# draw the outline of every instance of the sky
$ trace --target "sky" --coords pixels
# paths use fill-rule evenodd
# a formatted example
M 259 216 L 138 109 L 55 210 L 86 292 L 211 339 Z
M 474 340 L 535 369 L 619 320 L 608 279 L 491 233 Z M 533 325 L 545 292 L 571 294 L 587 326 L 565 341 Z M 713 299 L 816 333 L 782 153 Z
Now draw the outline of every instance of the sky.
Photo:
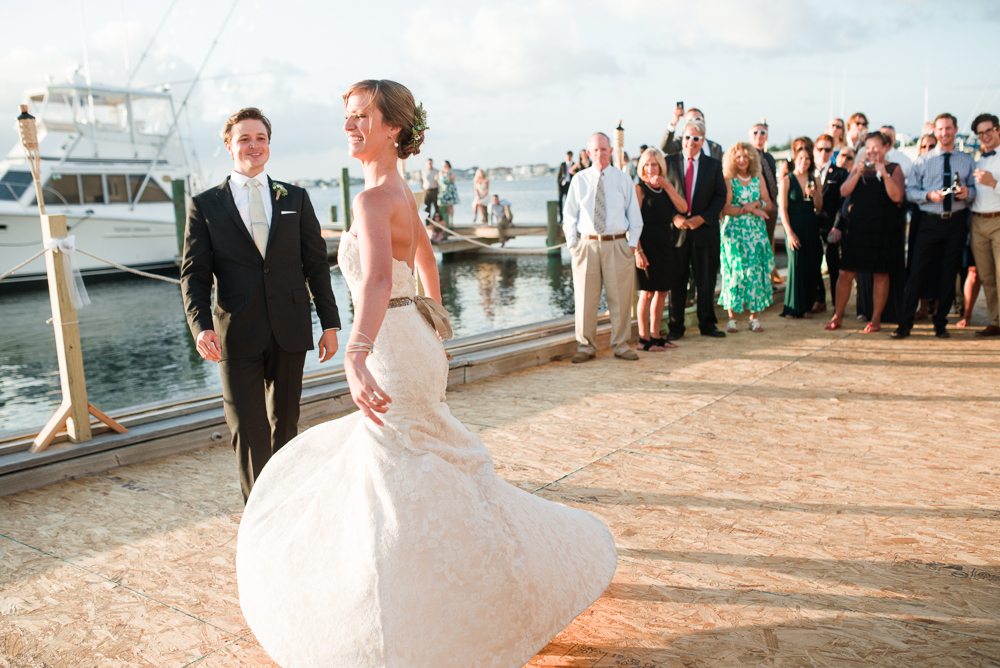
M 833 115 L 863 111 L 875 125 L 893 124 L 899 132 L 916 135 L 924 119 L 926 89 L 930 116 L 950 110 L 965 129 L 976 112 L 1000 112 L 1000 61 L 995 36 L 1000 25 L 1000 4 L 994 0 L 699 0 L 515 0 L 479 3 L 453 0 L 348 3 L 336 1 L 174 0 L 154 3 L 131 0 L 0 0 L 6 26 L 38 26 L 38 30 L 5 30 L 0 50 L 0 110 L 9 110 L 11 123 L 0 124 L 0 145 L 4 151 L 18 141 L 13 120 L 25 89 L 63 80 L 84 62 L 84 33 L 93 82 L 122 86 L 134 69 L 133 86 L 169 85 L 177 106 L 191 92 L 182 128 L 192 145 L 207 183 L 220 182 L 232 167 L 221 138 L 221 126 L 231 113 L 244 106 L 259 106 L 274 124 L 269 175 L 286 180 L 335 177 L 344 166 L 360 177 L 360 164 L 346 157 L 342 92 L 357 79 L 386 78 L 404 83 L 426 107 L 429 128 L 421 155 L 408 162 L 412 170 L 428 156 L 460 168 L 560 162 L 568 149 L 579 151 L 594 131 L 610 132 L 622 118 L 627 150 L 658 142 L 678 100 L 705 112 L 709 138 L 727 146 L 746 138 L 748 127 L 766 117 L 774 145 L 798 135 L 817 136 Z

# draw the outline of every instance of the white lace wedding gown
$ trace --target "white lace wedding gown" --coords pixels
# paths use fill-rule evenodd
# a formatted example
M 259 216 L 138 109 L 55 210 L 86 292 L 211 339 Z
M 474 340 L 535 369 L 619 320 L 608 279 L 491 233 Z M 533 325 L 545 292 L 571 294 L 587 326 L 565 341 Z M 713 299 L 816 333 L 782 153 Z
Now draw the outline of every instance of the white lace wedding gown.
M 247 621 L 262 646 L 284 668 L 455 668 L 523 666 L 553 637 L 598 598 L 611 581 L 616 567 L 616 549 L 609 531 L 594 515 L 531 495 L 495 477 L 492 458 L 480 439 L 453 417 L 444 401 L 448 367 L 441 341 L 412 305 L 389 309 L 368 360 L 369 370 L 393 401 L 380 427 L 356 413 L 313 427 L 288 443 L 271 459 L 253 488 L 239 528 L 237 562 L 240 602 Z M 362 278 L 356 237 L 343 234 L 338 263 L 353 291 Z M 393 259 L 393 297 L 413 297 L 416 282 L 407 264 Z

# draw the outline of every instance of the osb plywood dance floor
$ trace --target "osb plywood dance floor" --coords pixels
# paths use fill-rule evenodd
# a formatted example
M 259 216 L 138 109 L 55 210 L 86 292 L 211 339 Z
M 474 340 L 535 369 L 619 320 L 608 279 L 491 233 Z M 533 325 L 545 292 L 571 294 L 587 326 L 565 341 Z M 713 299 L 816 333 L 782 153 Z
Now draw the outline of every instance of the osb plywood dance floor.
M 771 311 L 761 335 L 743 331 L 719 341 L 690 335 L 673 351 L 643 354 L 636 364 L 604 354 L 583 366 L 560 362 L 457 388 L 448 394 L 453 413 L 486 440 L 502 478 L 549 499 L 588 509 L 610 526 L 620 551 L 617 575 L 601 599 L 538 654 L 532 667 L 886 666 L 1000 666 L 1000 340 L 977 340 L 969 329 L 941 342 L 923 325 L 905 342 L 889 340 L 888 332 L 866 336 L 852 317 L 839 332 L 824 332 L 820 320 L 786 321 Z M 0 665 L 18 667 L 198 666 L 204 668 L 274 665 L 255 641 L 240 612 L 233 564 L 242 507 L 232 451 L 220 446 L 0 499 L 0 627 L 3 637 Z

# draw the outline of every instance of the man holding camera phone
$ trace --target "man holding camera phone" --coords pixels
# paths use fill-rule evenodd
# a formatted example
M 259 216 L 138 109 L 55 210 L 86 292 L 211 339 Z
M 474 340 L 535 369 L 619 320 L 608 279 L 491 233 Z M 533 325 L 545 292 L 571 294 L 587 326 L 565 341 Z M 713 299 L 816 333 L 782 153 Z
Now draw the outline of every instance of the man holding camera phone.
M 673 117 L 662 139 L 660 148 L 666 156 L 681 153 L 683 148 L 681 138 L 675 138 L 675 131 L 679 122 L 684 118 L 685 122 L 694 122 L 705 123 L 704 115 L 698 108 L 692 108 L 685 113 L 683 101 L 678 101 L 675 109 Z M 721 162 L 723 157 L 723 150 L 721 146 L 713 141 L 705 139 L 702 149 L 703 154 Z
M 906 199 L 919 205 L 921 212 L 920 234 L 918 238 L 905 290 L 902 318 L 892 337 L 900 340 L 910 335 L 925 275 L 930 271 L 932 260 L 938 248 L 943 248 L 944 257 L 937 309 L 933 317 L 935 335 L 939 338 L 949 338 L 947 319 L 955 297 L 957 276 L 968 231 L 968 209 L 976 197 L 975 165 L 971 156 L 955 148 L 957 121 L 949 112 L 936 116 L 934 134 L 938 141 L 937 147 L 917 158 L 914 163 L 906 189 Z

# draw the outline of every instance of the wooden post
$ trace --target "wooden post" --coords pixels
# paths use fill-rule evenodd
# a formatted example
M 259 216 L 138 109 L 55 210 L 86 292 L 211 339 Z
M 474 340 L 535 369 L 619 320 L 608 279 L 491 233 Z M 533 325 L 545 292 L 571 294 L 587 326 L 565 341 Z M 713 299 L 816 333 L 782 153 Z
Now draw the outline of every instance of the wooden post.
M 343 167 L 341 177 L 341 199 L 344 215 L 344 230 L 349 231 L 352 220 L 349 173 L 348 175 L 348 168 Z
M 63 252 L 49 251 L 45 255 L 51 306 L 63 400 L 62 410 L 57 413 L 50 422 L 57 419 L 64 421 L 71 441 L 75 443 L 88 441 L 92 438 L 84 373 L 77 312 L 72 294 L 70 268 L 67 256 Z M 41 216 L 43 242 L 68 236 L 65 215 L 58 214 Z M 31 451 L 36 451 L 34 444 Z
M 178 245 L 178 254 L 183 254 L 183 247 L 186 222 L 186 212 L 185 181 L 181 179 L 174 179 L 171 183 L 173 204 L 174 208 Z
M 337 205 L 330 205 L 329 208 L 330 222 L 333 223 L 337 222 Z
M 555 246 L 558 242 L 559 233 L 558 214 L 558 201 L 547 201 L 547 230 L 546 245 L 550 247 Z M 552 249 L 547 252 L 550 257 L 560 255 L 560 249 Z
M 61 405 L 32 443 L 30 452 L 36 453 L 46 449 L 58 432 L 65 427 L 72 443 L 91 441 L 92 437 L 90 413 L 119 433 L 127 433 L 127 429 L 88 403 L 84 373 L 77 312 L 74 302 L 70 258 L 51 241 L 66 238 L 68 232 L 65 215 L 46 215 L 40 179 L 40 155 L 34 116 L 29 115 L 27 106 L 21 105 L 21 114 L 18 118 L 18 129 L 25 155 L 34 180 L 41 221 L 43 244 L 47 249 L 45 258 L 62 393 Z
M 614 132 L 613 152 L 614 162 L 614 166 L 624 171 L 624 130 L 622 126 L 622 120 L 618 119 L 618 125 Z

